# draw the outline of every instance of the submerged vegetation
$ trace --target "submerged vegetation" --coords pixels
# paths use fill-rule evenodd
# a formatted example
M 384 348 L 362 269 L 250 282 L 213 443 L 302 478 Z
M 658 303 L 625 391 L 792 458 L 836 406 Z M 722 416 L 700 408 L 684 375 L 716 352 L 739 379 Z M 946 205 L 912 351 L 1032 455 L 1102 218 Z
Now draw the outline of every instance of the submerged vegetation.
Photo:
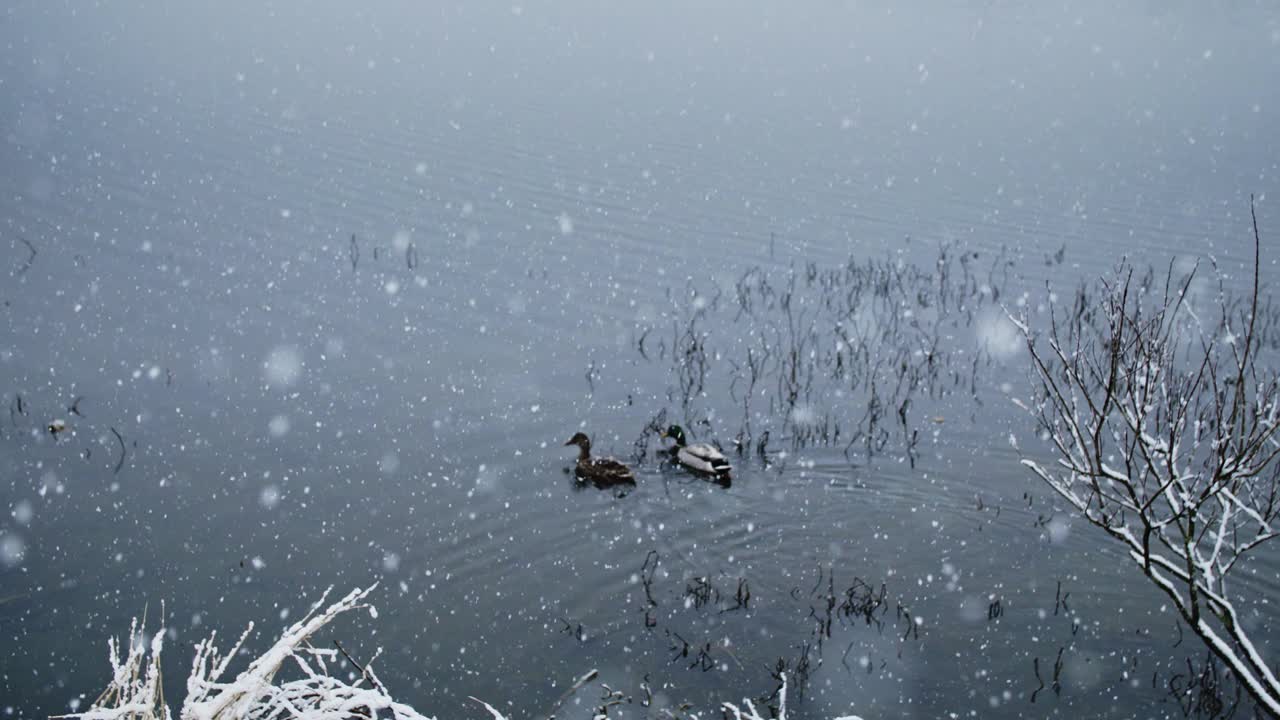
M 775 273 L 755 266 L 740 274 L 730 290 L 686 285 L 682 292 L 668 295 L 673 308 L 669 327 L 641 327 L 633 346 L 645 361 L 669 364 L 671 381 L 665 393 L 686 426 L 730 437 L 737 454 L 766 454 L 772 442 L 786 448 L 837 447 L 853 462 L 864 462 L 891 451 L 915 464 L 920 451 L 922 420 L 943 421 L 936 412 L 926 412 L 927 405 L 958 394 L 980 406 L 979 373 L 1017 349 L 1000 310 L 1013 261 L 1003 252 L 992 259 L 943 245 L 932 268 L 923 268 L 896 257 L 866 260 L 852 258 L 835 268 L 808 263 Z M 732 417 L 717 416 L 708 397 L 729 396 L 739 411 Z

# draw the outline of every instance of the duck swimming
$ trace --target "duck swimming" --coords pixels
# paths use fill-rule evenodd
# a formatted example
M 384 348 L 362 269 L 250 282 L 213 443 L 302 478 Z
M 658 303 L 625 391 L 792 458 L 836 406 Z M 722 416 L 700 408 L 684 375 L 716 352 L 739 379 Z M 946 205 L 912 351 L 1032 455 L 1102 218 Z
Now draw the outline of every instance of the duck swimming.
M 683 429 L 677 425 L 673 425 L 659 434 L 661 438 L 672 438 L 676 444 L 671 450 L 676 460 L 681 464 L 693 470 L 711 475 L 722 477 L 728 477 L 731 471 L 731 466 L 723 454 L 715 447 L 707 443 L 687 444 Z
M 565 446 L 575 445 L 579 446 L 579 454 L 575 468 L 575 474 L 581 480 L 600 486 L 605 486 L 635 483 L 635 478 L 631 470 L 624 464 L 612 458 L 597 458 L 590 455 L 591 441 L 585 433 L 578 432 L 566 442 Z

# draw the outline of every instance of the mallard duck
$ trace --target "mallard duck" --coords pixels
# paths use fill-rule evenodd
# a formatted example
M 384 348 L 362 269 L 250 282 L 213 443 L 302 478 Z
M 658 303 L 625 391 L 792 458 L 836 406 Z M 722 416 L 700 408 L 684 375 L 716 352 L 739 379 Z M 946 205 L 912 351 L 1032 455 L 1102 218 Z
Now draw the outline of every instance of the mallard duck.
M 578 432 L 566 442 L 565 446 L 575 445 L 579 446 L 579 454 L 575 468 L 575 474 L 581 480 L 601 486 L 624 484 L 635 484 L 634 474 L 626 465 L 612 458 L 595 458 L 590 455 L 591 441 L 585 433 Z
M 715 447 L 707 443 L 687 444 L 683 429 L 679 425 L 674 425 L 659 434 L 661 438 L 672 438 L 676 444 L 671 450 L 676 460 L 681 464 L 696 471 L 712 475 L 727 477 L 731 471 L 731 466 L 723 454 Z

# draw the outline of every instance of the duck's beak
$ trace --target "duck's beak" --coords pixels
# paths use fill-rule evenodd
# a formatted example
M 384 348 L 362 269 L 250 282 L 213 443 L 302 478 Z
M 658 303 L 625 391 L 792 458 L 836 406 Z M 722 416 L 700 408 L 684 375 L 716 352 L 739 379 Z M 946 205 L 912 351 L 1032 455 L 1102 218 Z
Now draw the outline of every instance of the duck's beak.
M 564 446 L 569 446 L 574 444 L 572 438 L 564 443 Z
M 660 439 L 665 439 L 670 436 L 668 434 L 665 430 L 660 430 L 659 435 Z

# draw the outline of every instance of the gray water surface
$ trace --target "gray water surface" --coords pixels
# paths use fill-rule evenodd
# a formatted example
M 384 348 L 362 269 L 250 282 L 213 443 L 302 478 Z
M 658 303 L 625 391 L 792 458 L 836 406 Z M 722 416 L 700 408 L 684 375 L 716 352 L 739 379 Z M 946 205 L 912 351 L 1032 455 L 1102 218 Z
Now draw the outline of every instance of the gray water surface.
M 686 702 L 699 709 L 772 692 L 777 661 L 811 663 L 794 717 L 1182 716 L 1164 686 L 1200 649 L 1178 641 L 1173 615 L 1113 546 L 1066 513 L 1020 466 L 1008 436 L 1042 456 L 1032 425 L 1009 402 L 1029 392 L 1025 361 L 997 322 L 1005 306 L 1044 320 L 1051 294 L 1106 273 L 1125 257 L 1159 266 L 1214 261 L 1230 286 L 1249 270 L 1249 194 L 1256 194 L 1264 238 L 1280 231 L 1271 200 L 1280 172 L 1280 13 L 1272 3 L 803 3 L 585 3 L 11 3 L 0 21 L 0 501 L 0 715 L 31 718 L 86 708 L 107 681 L 106 640 L 164 602 L 168 697 L 180 698 L 191 642 L 258 622 L 258 650 L 332 585 L 339 592 L 377 582 L 378 618 L 350 618 L 331 633 L 364 658 L 381 646 L 380 675 L 398 698 L 438 717 L 481 717 L 474 695 L 519 718 L 542 717 L 569 682 L 591 668 L 635 701 L 613 711 L 635 717 Z M 936 324 L 951 374 L 917 396 L 907 418 L 921 438 L 911 453 L 896 434 L 874 456 L 845 446 L 869 399 L 825 381 L 807 391 L 798 414 L 771 407 L 776 378 L 747 415 L 772 444 L 739 457 L 728 489 L 660 464 L 652 437 L 629 494 L 577 486 L 564 440 L 585 429 L 601 451 L 626 458 L 658 412 L 727 447 L 743 423 L 739 375 L 747 347 L 777 327 L 778 316 L 742 317 L 734 290 L 752 267 L 775 288 L 797 281 L 798 312 L 823 317 L 805 271 L 867 261 L 934 274 L 943 248 L 958 278 L 960 256 L 972 253 L 977 285 Z M 884 593 L 879 624 L 851 620 L 814 634 L 829 592 L 862 585 Z M 704 391 L 683 403 L 674 351 L 693 316 L 708 349 Z M 800 446 L 795 431 L 830 416 L 846 422 L 840 440 Z M 1274 558 L 1258 564 L 1258 592 L 1274 599 L 1280 582 Z M 893 308 L 860 316 L 872 329 L 903 318 Z M 701 578 L 718 593 L 706 606 L 686 591 Z M 588 717 L 595 687 L 561 715 Z M 750 588 L 749 608 L 734 607 L 741 580 Z M 43 429 L 56 417 L 71 427 L 55 438 Z M 1274 629 L 1276 614 L 1263 607 L 1254 621 Z M 873 346 L 880 359 L 913 341 Z

